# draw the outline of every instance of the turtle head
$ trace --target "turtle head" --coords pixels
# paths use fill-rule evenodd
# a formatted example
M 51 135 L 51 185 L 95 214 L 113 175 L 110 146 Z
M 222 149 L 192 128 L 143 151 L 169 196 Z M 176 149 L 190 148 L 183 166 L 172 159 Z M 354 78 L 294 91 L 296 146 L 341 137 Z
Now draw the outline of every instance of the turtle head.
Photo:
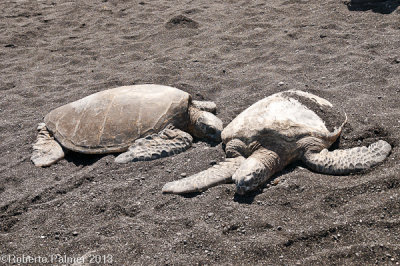
M 190 133 L 199 138 L 206 138 L 217 142 L 221 141 L 221 133 L 223 129 L 223 124 L 221 120 L 213 114 L 209 112 L 200 110 L 192 106 L 189 110 L 190 119 L 190 123 L 189 127 Z

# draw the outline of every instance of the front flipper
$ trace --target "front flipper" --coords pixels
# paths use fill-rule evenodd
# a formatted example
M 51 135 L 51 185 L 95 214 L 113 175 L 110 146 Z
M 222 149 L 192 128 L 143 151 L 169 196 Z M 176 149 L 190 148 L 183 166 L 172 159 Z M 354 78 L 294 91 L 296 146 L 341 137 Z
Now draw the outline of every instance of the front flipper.
M 257 150 L 248 158 L 243 162 L 238 170 L 234 174 L 232 178 L 236 184 L 236 192 L 241 195 L 254 190 L 264 184 L 273 174 L 281 169 L 283 165 L 278 154 L 262 147 Z
M 37 140 L 33 145 L 33 152 L 31 157 L 31 161 L 36 165 L 34 166 L 43 167 L 48 166 L 56 162 L 64 157 L 64 152 L 62 148 L 58 142 L 54 140 L 54 138 L 51 134 L 47 129 L 45 123 L 40 123 L 37 128 L 38 132 Z
M 391 150 L 391 146 L 385 141 L 381 140 L 372 144 L 368 147 L 357 147 L 349 149 L 329 151 L 325 149 L 318 153 L 310 151 L 305 152 L 302 161 L 314 171 L 327 174 L 340 175 L 352 173 L 370 168 L 382 162 L 389 154 Z
M 165 184 L 162 190 L 163 193 L 186 194 L 184 193 L 200 192 L 219 184 L 226 183 L 232 181 L 232 176 L 239 167 L 241 163 L 245 160 L 243 156 L 233 158 L 229 158 L 222 162 L 206 170 L 191 176 Z
M 180 153 L 188 149 L 192 144 L 193 139 L 191 135 L 185 132 L 175 128 L 168 127 L 163 130 L 157 134 L 153 134 L 145 137 L 146 138 L 137 139 L 129 149 L 127 152 L 123 153 L 116 157 L 115 162 L 118 163 L 127 163 L 133 161 L 148 161 Z

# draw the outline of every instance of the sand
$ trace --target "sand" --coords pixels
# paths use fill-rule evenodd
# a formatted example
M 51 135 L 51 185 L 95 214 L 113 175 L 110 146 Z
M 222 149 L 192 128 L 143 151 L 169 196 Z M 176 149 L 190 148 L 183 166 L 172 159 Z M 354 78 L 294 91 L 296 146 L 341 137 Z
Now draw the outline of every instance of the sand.
M 253 264 L 394 264 L 400 261 L 400 153 L 399 148 L 400 120 L 400 0 L 380 2 L 361 6 L 339 0 L 314 1 L 308 0 L 248 1 L 113 1 L 5 0 L 0 2 L 0 152 L 0 252 L 15 262 L 27 257 L 53 259 L 53 263 L 83 259 L 124 265 Z M 218 106 L 218 115 L 226 125 L 243 110 L 261 98 L 286 89 L 301 89 L 324 97 L 347 113 L 348 121 L 337 147 L 342 148 L 369 144 L 379 139 L 387 140 L 393 147 L 392 153 L 383 164 L 369 171 L 347 176 L 331 176 L 314 173 L 301 164 L 292 165 L 273 177 L 265 187 L 245 197 L 236 196 L 234 185 L 226 184 L 187 197 L 161 194 L 161 188 L 165 183 L 203 170 L 224 159 L 222 146 L 199 141 L 185 153 L 154 161 L 120 165 L 113 163 L 115 155 L 91 156 L 70 153 L 65 160 L 47 168 L 37 168 L 30 162 L 31 146 L 36 137 L 36 127 L 49 110 L 98 91 L 118 86 L 153 82 L 173 86 L 193 94 L 194 99 L 215 101 Z

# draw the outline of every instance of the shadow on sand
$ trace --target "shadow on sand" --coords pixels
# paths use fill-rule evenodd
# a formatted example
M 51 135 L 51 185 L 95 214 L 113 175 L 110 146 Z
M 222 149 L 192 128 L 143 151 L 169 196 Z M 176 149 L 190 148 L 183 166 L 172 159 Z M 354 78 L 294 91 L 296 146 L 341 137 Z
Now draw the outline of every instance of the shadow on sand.
M 351 0 L 347 5 L 349 10 L 352 11 L 367 11 L 371 10 L 376 13 L 387 14 L 389 14 L 395 11 L 400 5 L 400 0 L 391 0 L 387 1 L 377 0 Z
M 65 156 L 65 159 L 69 162 L 71 162 L 77 166 L 88 166 L 92 165 L 105 156 L 110 155 L 108 154 L 86 154 L 70 151 L 68 151 Z

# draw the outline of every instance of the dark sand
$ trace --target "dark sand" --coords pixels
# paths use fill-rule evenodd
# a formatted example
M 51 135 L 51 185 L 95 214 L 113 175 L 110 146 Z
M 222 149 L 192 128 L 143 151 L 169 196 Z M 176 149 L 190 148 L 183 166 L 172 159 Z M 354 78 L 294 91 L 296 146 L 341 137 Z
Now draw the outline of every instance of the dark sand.
M 308 0 L 250 1 L 111 1 L 5 0 L 0 2 L 0 152 L 0 252 L 17 256 L 49 257 L 57 253 L 74 259 L 83 255 L 90 259 L 92 255 L 112 256 L 115 265 L 152 264 L 359 264 L 395 264 L 400 261 L 400 153 L 399 149 L 400 119 L 400 0 L 357 7 L 341 0 L 312 1 Z M 193 174 L 209 167 L 210 163 L 224 160 L 222 145 L 215 146 L 199 141 L 185 153 L 160 160 L 119 165 L 113 162 L 115 155 L 89 156 L 73 154 L 49 168 L 37 168 L 30 162 L 31 146 L 36 137 L 36 126 L 49 110 L 98 91 L 118 86 L 140 83 L 155 83 L 175 86 L 192 94 L 195 98 L 215 101 L 219 107 L 218 115 L 225 124 L 254 102 L 273 93 L 288 89 L 300 89 L 320 95 L 346 111 L 349 119 L 338 145 L 342 148 L 369 144 L 379 139 L 387 140 L 395 148 L 384 163 L 370 171 L 348 176 L 331 176 L 314 173 L 300 165 L 293 165 L 274 177 L 264 189 L 246 197 L 235 196 L 233 184 L 222 185 L 189 197 L 161 194 L 161 188 L 166 182 L 181 178 L 181 173 Z

